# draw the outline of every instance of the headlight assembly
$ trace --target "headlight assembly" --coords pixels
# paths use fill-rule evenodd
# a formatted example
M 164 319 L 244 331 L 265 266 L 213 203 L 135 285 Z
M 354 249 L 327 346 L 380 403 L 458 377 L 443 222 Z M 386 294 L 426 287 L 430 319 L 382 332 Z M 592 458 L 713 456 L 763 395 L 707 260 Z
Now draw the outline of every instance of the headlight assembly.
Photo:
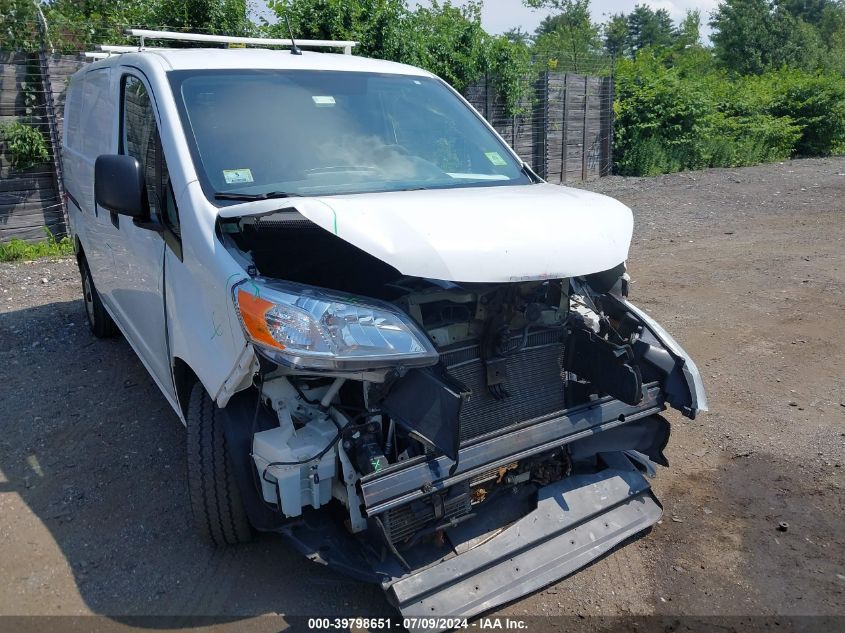
M 251 278 L 233 287 L 233 297 L 244 330 L 250 341 L 275 362 L 298 369 L 349 371 L 385 368 L 400 365 L 409 367 L 433 365 L 438 361 L 438 354 L 426 336 L 410 319 L 394 306 L 374 299 L 364 298 L 295 283 Z

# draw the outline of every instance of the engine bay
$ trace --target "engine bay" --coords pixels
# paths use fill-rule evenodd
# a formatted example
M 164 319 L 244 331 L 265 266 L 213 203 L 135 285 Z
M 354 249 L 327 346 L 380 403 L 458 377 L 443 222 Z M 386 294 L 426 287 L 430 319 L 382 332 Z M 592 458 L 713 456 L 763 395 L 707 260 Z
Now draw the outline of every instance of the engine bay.
M 462 283 L 407 276 L 290 211 L 266 217 L 239 218 L 220 223 L 220 239 L 255 281 L 280 279 L 375 299 L 413 321 L 436 352 L 436 362 L 420 366 L 395 365 L 347 370 L 304 368 L 259 352 L 261 370 L 253 385 L 257 395 L 251 445 L 257 490 L 264 504 L 284 520 L 294 520 L 308 510 L 334 506 L 348 532 L 369 540 L 404 564 L 408 550 L 423 542 L 442 543 L 457 526 L 472 519 L 478 509 L 500 498 L 528 500 L 541 488 L 576 474 L 602 469 L 602 446 L 576 457 L 570 444 L 535 448 L 511 460 L 502 459 L 457 477 L 464 451 L 553 420 L 567 420 L 568 412 L 616 400 L 635 408 L 656 384 L 683 405 L 684 393 L 677 385 L 679 364 L 643 320 L 626 307 L 628 280 L 623 263 L 611 270 L 577 278 L 516 281 L 509 283 Z M 444 457 L 448 471 L 438 472 L 388 507 L 368 503 L 361 487 Z M 637 438 L 630 447 L 645 470 L 665 461 L 661 451 L 669 437 L 666 423 L 656 443 Z M 503 521 L 517 521 L 519 513 Z

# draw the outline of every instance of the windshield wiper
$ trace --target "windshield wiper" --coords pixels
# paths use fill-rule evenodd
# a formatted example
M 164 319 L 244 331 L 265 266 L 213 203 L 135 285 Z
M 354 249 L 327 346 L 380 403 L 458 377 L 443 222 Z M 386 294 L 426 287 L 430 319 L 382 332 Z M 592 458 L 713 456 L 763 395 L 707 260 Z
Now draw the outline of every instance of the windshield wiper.
M 229 192 L 218 192 L 214 194 L 214 198 L 218 200 L 234 200 L 251 201 L 271 199 L 295 197 L 302 197 L 301 194 L 277 191 L 256 194 Z

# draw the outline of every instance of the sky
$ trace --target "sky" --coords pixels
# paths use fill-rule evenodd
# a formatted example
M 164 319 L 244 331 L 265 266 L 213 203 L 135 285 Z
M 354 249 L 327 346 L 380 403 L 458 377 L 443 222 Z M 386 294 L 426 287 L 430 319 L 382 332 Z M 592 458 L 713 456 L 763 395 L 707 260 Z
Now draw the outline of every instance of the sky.
M 636 4 L 646 4 L 655 10 L 666 9 L 677 24 L 689 9 L 699 9 L 702 15 L 703 35 L 709 35 L 709 29 L 706 24 L 709 19 L 709 13 L 718 5 L 718 0 L 646 0 L 632 1 L 608 0 L 591 0 L 591 10 L 593 21 L 603 24 L 613 13 L 629 13 Z M 525 8 L 521 0 L 485 0 L 482 19 L 485 30 L 494 34 L 502 33 L 516 26 L 521 26 L 524 30 L 532 32 L 549 12 Z M 461 4 L 460 0 L 454 4 Z
M 709 13 L 718 5 L 718 0 L 641 0 L 637 1 L 601 0 L 591 0 L 592 17 L 595 22 L 603 23 L 614 13 L 629 13 L 636 4 L 646 4 L 655 10 L 666 9 L 677 24 L 689 9 L 700 9 L 702 16 L 703 35 L 710 34 L 706 24 L 709 19 Z M 491 33 L 502 33 L 516 26 L 521 26 L 524 30 L 532 32 L 550 11 L 532 10 L 524 7 L 521 0 L 485 0 L 482 19 L 485 30 Z M 454 4 L 462 4 L 459 0 Z
M 702 16 L 702 35 L 708 38 L 710 30 L 707 26 L 709 14 L 718 4 L 719 0 L 639 0 L 635 1 L 605 0 L 591 0 L 592 15 L 595 22 L 603 23 L 614 13 L 629 13 L 636 4 L 646 4 L 655 10 L 665 8 L 676 23 L 682 19 L 688 9 L 700 9 Z M 490 33 L 498 34 L 518 26 L 527 31 L 532 32 L 549 12 L 529 9 L 522 4 L 522 0 L 485 0 L 482 17 L 483 27 Z M 411 0 L 410 4 L 430 4 L 425 0 Z M 463 4 L 463 0 L 452 0 L 453 4 Z M 259 14 L 268 15 L 267 13 L 259 9 Z M 256 4 L 263 5 L 260 0 Z

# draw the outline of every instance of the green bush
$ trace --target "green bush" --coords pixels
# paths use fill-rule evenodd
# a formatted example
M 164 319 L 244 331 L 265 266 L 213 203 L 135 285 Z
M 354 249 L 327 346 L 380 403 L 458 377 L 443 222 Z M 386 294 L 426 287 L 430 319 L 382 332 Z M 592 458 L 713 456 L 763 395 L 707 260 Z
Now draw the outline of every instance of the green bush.
M 42 134 L 35 127 L 16 121 L 3 127 L 0 131 L 5 142 L 5 152 L 9 156 L 11 164 L 18 169 L 24 170 L 44 162 L 49 158 L 49 152 Z
M 488 72 L 497 91 L 503 97 L 507 114 L 516 115 L 525 113 L 525 103 L 531 94 L 530 52 L 527 46 L 520 42 L 512 42 L 502 35 L 491 39 L 489 44 L 488 63 Z
M 792 155 L 796 143 L 801 135 L 800 128 L 787 117 L 776 117 L 768 114 L 756 113 L 746 116 L 730 117 L 718 112 L 711 121 L 712 134 L 703 140 L 707 166 L 714 167 L 736 167 L 786 159 Z
M 30 260 L 45 257 L 71 255 L 73 251 L 72 241 L 66 236 L 56 240 L 52 233 L 45 226 L 46 241 L 31 243 L 15 238 L 6 243 L 0 243 L 0 261 L 7 261 Z
M 835 74 L 823 74 L 787 69 L 756 76 L 730 76 L 699 58 L 694 65 L 673 63 L 668 68 L 666 59 L 645 51 L 632 60 L 622 60 L 618 66 L 616 86 L 614 154 L 616 171 L 624 175 L 647 175 L 707 167 L 733 167 L 786 159 L 794 155 L 815 156 L 845 151 L 845 78 Z
M 682 77 L 676 69 L 667 69 L 657 59 L 643 55 L 635 61 L 622 60 L 617 71 L 615 115 L 614 153 L 617 171 L 625 175 L 648 175 L 707 166 L 702 139 L 706 136 L 708 117 L 712 115 L 713 105 L 699 85 Z
M 785 69 L 767 76 L 774 90 L 774 98 L 769 110 L 773 115 L 790 117 L 799 126 L 801 133 L 796 145 L 797 154 L 808 156 L 827 155 L 843 151 L 845 147 L 845 78 L 837 74 L 808 73 L 796 70 Z

